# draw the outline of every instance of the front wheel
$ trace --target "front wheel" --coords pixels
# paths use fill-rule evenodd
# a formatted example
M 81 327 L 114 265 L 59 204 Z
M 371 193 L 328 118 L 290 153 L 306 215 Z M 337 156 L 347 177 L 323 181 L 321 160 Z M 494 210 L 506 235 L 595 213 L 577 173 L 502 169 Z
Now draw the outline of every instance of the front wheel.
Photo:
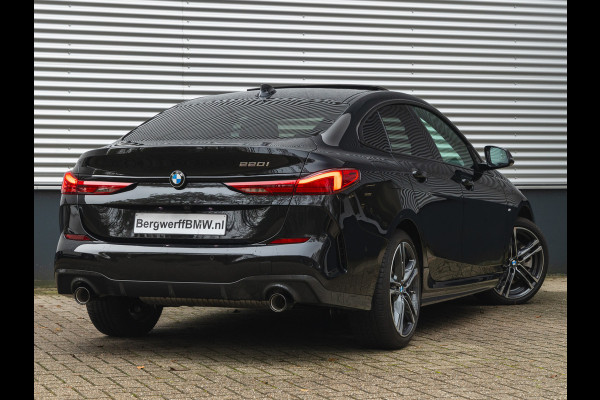
M 518 218 L 515 223 L 511 239 L 510 254 L 503 266 L 504 272 L 496 287 L 480 295 L 485 300 L 497 304 L 521 304 L 530 300 L 538 291 L 542 285 L 548 269 L 548 251 L 546 241 L 540 229 L 533 222 L 523 218 Z
M 372 302 L 372 309 L 368 311 L 358 311 L 353 319 L 356 332 L 360 340 L 368 346 L 392 349 L 398 349 L 407 345 L 413 336 L 416 329 L 420 311 L 421 293 L 421 279 L 419 261 L 416 248 L 410 236 L 405 231 L 398 231 L 389 242 L 381 267 Z

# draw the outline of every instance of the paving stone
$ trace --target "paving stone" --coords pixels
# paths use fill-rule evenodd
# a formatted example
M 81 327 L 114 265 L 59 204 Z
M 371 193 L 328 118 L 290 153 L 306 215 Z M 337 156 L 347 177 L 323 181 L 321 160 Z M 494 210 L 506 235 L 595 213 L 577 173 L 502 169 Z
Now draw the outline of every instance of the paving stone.
M 563 276 L 549 276 L 538 294 L 527 304 L 507 307 L 483 305 L 472 296 L 423 308 L 418 329 L 411 343 L 403 349 L 392 352 L 359 347 L 350 333 L 347 320 L 331 321 L 326 310 L 298 306 L 286 313 L 276 314 L 261 310 L 244 310 L 186 307 L 165 308 L 156 328 L 145 337 L 132 339 L 107 337 L 96 330 L 89 320 L 85 307 L 77 305 L 70 296 L 34 295 L 34 399 L 266 399 L 391 399 L 405 396 L 414 399 L 567 399 L 567 279 Z

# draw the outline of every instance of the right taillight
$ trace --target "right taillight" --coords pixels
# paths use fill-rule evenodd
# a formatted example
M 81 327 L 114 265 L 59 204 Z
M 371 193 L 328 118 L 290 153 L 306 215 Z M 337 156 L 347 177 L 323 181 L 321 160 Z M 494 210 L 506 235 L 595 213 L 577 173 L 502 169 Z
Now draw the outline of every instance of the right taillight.
M 84 194 L 101 195 L 112 194 L 133 184 L 129 182 L 117 182 L 95 181 L 85 181 L 77 179 L 69 170 L 64 176 L 61 191 L 62 194 Z
M 239 191 L 247 194 L 262 195 L 278 195 L 293 194 L 296 181 L 294 180 L 287 180 L 285 181 L 266 181 L 244 182 L 234 182 L 224 183 L 228 186 Z
M 359 171 L 355 169 L 333 169 L 331 170 L 324 170 L 308 176 L 297 181 L 295 194 L 331 194 L 342 190 L 359 181 L 360 177 Z
M 300 179 L 295 180 L 275 181 L 235 182 L 230 182 L 226 183 L 227 186 L 247 194 L 260 195 L 280 195 L 289 194 L 308 195 L 331 194 L 341 191 L 360 180 L 360 172 L 355 169 L 343 168 L 345 169 L 332 169 L 320 171 Z

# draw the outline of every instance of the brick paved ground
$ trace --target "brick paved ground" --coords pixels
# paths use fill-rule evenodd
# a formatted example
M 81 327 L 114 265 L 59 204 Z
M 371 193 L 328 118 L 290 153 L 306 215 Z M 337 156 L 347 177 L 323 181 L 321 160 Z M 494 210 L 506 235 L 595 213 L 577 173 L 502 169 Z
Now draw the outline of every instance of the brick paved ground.
M 462 399 L 567 398 L 567 278 L 554 276 L 548 277 L 541 290 L 529 304 L 518 306 L 483 306 L 473 297 L 425 307 L 415 336 L 408 347 L 395 352 L 359 348 L 354 342 L 344 321 L 332 321 L 324 310 L 304 310 L 296 308 L 282 315 L 264 311 L 181 307 L 166 308 L 156 328 L 146 337 L 135 339 L 109 338 L 97 332 L 89 320 L 84 306 L 78 306 L 71 297 L 34 293 L 34 398 L 145 399 L 222 399 L 245 398 L 305 399 L 392 398 L 407 396 L 412 399 L 449 398 Z

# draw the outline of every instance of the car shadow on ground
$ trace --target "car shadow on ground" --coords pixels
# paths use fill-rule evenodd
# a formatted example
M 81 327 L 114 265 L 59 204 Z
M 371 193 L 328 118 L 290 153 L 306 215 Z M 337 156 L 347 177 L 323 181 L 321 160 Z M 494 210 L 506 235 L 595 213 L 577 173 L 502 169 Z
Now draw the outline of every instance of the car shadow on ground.
M 131 351 L 152 349 L 178 354 L 183 354 L 192 359 L 211 353 L 218 357 L 235 353 L 236 358 L 260 359 L 263 355 L 308 354 L 312 351 L 342 354 L 370 351 L 376 352 L 382 350 L 365 348 L 353 336 L 351 323 L 352 313 L 331 314 L 328 308 L 318 307 L 297 306 L 283 313 L 274 313 L 268 310 L 246 309 L 205 309 L 201 312 L 193 308 L 164 309 L 160 322 L 148 335 L 138 338 L 116 338 L 100 336 L 88 342 L 92 347 L 101 348 L 103 352 L 114 350 L 121 351 L 124 347 Z M 448 320 L 453 324 L 466 323 L 481 312 L 483 305 L 473 296 L 428 306 L 423 308 L 414 340 L 430 331 L 439 330 Z

